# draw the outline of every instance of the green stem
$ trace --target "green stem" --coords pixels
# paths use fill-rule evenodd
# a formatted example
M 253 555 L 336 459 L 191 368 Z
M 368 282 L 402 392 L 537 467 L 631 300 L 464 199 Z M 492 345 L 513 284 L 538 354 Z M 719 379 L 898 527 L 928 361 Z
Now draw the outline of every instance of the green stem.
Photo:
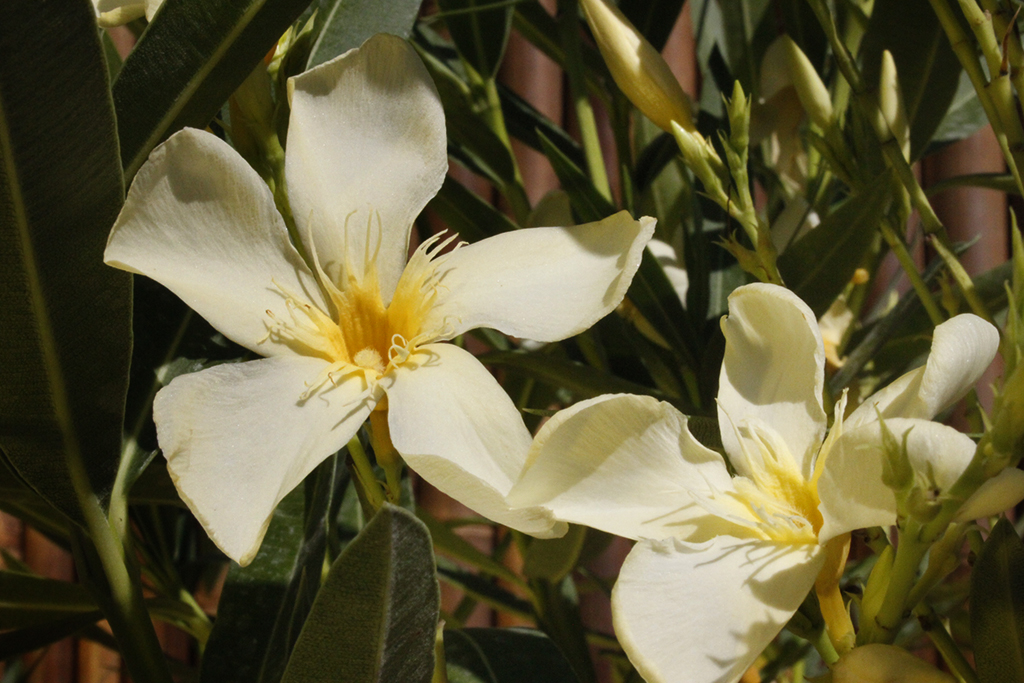
M 375 474 L 357 433 L 350 441 L 347 448 L 354 472 L 355 478 L 354 482 L 365 498 L 372 510 L 368 511 L 370 516 L 381 508 L 385 501 L 385 495 Z
M 992 317 L 987 307 L 978 295 L 973 281 L 957 258 L 941 239 L 934 239 L 931 243 L 943 260 L 960 289 L 973 312 L 987 321 L 992 323 Z
M 911 283 L 914 290 L 925 309 L 933 326 L 936 326 L 944 322 L 944 317 L 938 305 L 933 298 L 904 242 L 895 232 L 887 220 L 883 220 L 879 226 L 883 237 L 896 257 Z
M 858 646 L 874 642 L 891 643 L 899 629 L 905 616 L 907 599 L 915 582 L 920 563 L 930 545 L 919 541 L 920 527 L 916 522 L 908 521 L 906 530 L 901 529 L 899 543 L 883 601 L 875 615 L 864 615 L 858 637 Z
M 508 151 L 513 173 L 513 180 L 504 183 L 500 189 L 508 202 L 519 225 L 527 225 L 531 208 L 529 200 L 526 194 L 520 170 L 515 156 L 512 150 L 511 139 L 508 133 L 500 103 L 500 99 L 495 78 L 482 79 L 471 67 L 467 65 L 467 72 L 475 85 L 482 86 L 486 101 L 486 106 L 481 113 L 482 118 L 501 141 Z
M 560 38 L 565 52 L 565 66 L 569 82 L 571 95 L 579 126 L 582 145 L 590 178 L 596 189 L 608 200 L 612 202 L 612 196 L 593 110 L 587 93 L 579 34 L 579 17 L 577 0 L 558 0 L 558 22 Z

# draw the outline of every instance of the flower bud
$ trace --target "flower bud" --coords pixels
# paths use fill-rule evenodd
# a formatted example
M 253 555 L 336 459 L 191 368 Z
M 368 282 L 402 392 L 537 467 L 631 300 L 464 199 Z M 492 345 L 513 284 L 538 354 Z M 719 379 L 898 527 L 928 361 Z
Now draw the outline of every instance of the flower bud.
M 892 135 L 900 146 L 905 158 L 909 160 L 910 154 L 910 132 L 903 100 L 897 76 L 895 63 L 891 53 L 886 49 L 882 54 L 879 88 L 879 105 L 884 119 Z
M 671 132 L 673 121 L 688 131 L 696 131 L 689 100 L 661 55 L 630 23 L 617 7 L 610 5 L 604 0 L 581 0 L 583 11 L 602 55 L 617 85 L 631 102 L 661 129 Z
M 832 683 L 955 683 L 955 679 L 949 674 L 942 672 L 901 648 L 885 644 L 875 643 L 856 648 L 841 657 L 832 669 Z
M 830 95 L 825 85 L 809 60 L 800 48 L 789 36 L 783 35 L 778 40 L 779 49 L 783 50 L 793 85 L 796 89 L 800 101 L 812 122 L 822 129 L 826 129 L 832 124 L 834 116 Z
M 98 25 L 102 28 L 109 28 L 129 23 L 144 16 L 147 20 L 151 20 L 164 0 L 92 0 L 96 12 Z

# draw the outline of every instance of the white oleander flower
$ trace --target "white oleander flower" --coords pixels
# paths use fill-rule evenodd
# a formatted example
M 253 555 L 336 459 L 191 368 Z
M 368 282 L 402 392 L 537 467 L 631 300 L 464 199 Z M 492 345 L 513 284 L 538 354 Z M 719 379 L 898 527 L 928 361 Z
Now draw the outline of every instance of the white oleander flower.
M 444 342 L 476 327 L 490 327 L 520 337 L 552 342 L 582 331 L 618 306 L 640 262 L 642 251 L 653 230 L 654 219 L 633 220 L 624 212 L 597 223 L 567 228 L 533 228 L 506 233 L 441 254 L 448 241 L 427 240 L 406 262 L 412 222 L 441 186 L 447 167 L 445 123 L 437 92 L 413 48 L 398 38 L 379 34 L 355 50 L 293 79 L 285 169 L 290 204 L 302 245 L 293 245 L 267 185 L 228 145 L 202 130 L 183 130 L 156 149 L 136 177 L 108 242 L 106 263 L 150 277 L 168 287 L 226 336 L 265 359 L 219 366 L 176 378 L 157 395 L 153 409 L 159 441 L 178 491 L 216 544 L 243 565 L 254 557 L 277 503 L 321 461 L 344 446 L 373 411 L 386 411 L 393 446 L 422 478 L 485 516 L 528 533 L 553 536 L 564 529 L 542 508 L 511 510 L 504 500 L 523 464 L 532 439 L 514 405 L 489 372 L 468 351 Z
M 964 394 L 990 364 L 999 341 L 995 328 L 974 315 L 961 315 L 937 327 L 928 362 L 870 398 L 843 422 L 841 400 L 837 408 L 838 418 L 829 433 L 822 403 L 825 355 L 820 332 L 812 311 L 790 291 L 768 283 L 743 286 L 730 295 L 730 314 L 722 322 L 727 345 L 719 383 L 718 410 L 723 447 L 736 474 L 732 477 L 722 456 L 699 443 L 687 429 L 687 417 L 668 404 L 643 396 L 613 395 L 587 400 L 555 415 L 538 433 L 522 476 L 507 498 L 514 505 L 543 505 L 561 519 L 638 540 L 622 567 L 612 598 L 615 632 L 634 665 L 649 683 L 732 683 L 738 680 L 799 607 L 818 578 L 836 580 L 845 560 L 844 535 L 857 528 L 896 523 L 894 494 L 881 483 L 881 448 L 862 448 L 880 443 L 878 414 L 901 441 L 906 432 L 910 460 L 943 471 L 943 481 L 973 453 L 972 440 L 950 428 L 930 422 L 930 418 Z M 989 496 L 974 503 L 973 511 L 996 512 L 1007 497 Z M 832 609 L 846 615 L 837 588 Z

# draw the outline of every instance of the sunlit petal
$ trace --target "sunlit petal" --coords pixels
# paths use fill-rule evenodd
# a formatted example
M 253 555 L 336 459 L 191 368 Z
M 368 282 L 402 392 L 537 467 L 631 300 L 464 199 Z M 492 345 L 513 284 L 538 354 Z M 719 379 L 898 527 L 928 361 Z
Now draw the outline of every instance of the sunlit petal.
M 159 439 L 171 475 L 182 498 L 202 524 L 210 537 L 228 556 L 244 565 L 254 557 L 277 503 L 319 463 L 346 444 L 367 417 L 375 403 L 360 376 L 301 400 L 309 382 L 318 376 L 327 365 L 323 360 L 295 357 L 280 357 L 237 364 L 226 364 L 177 378 L 155 396 L 154 415 Z
M 313 276 L 289 241 L 287 230 L 266 184 L 236 152 L 216 137 L 200 130 L 184 129 L 155 149 L 138 173 L 110 235 L 103 259 L 108 265 L 148 276 L 166 286 L 227 337 L 263 356 L 292 353 L 287 347 L 268 340 L 268 310 L 281 319 L 290 319 L 283 290 L 293 293 L 322 310 L 325 305 Z
M 898 417 L 930 419 L 959 399 L 976 383 L 995 357 L 999 341 L 998 333 L 992 325 L 972 314 L 961 314 L 935 327 L 931 349 L 925 365 L 907 373 L 870 397 L 847 418 L 846 423 L 850 428 L 876 420 L 879 412 L 883 418 Z
M 320 262 L 337 283 L 344 285 L 343 271 L 362 280 L 370 262 L 375 262 L 385 303 L 390 300 L 405 263 L 410 229 L 415 218 L 439 189 L 447 169 L 447 144 L 443 112 L 434 84 L 412 47 L 400 38 L 379 33 L 358 49 L 291 79 L 291 113 L 287 144 L 286 167 L 290 205 L 304 240 L 311 232 Z
M 768 426 L 786 443 L 798 469 L 805 478 L 810 476 L 813 459 L 825 433 L 826 418 L 822 405 L 825 360 L 823 344 L 815 316 L 808 306 L 790 291 L 774 285 L 752 284 L 737 289 L 729 298 L 729 314 L 722 323 L 726 344 L 718 397 L 719 415 L 724 447 L 738 473 L 750 475 L 740 442 L 746 427 L 755 423 Z
M 695 525 L 708 524 L 719 527 L 728 525 L 694 502 L 691 493 L 705 497 L 734 488 L 722 457 L 698 443 L 686 428 L 687 417 L 669 405 L 649 397 L 626 395 L 607 395 L 584 401 L 556 414 L 540 430 L 531 449 L 526 471 L 508 498 L 513 505 L 542 505 L 551 509 L 560 520 L 583 524 L 629 538 L 690 537 Z
M 640 263 L 644 246 L 652 235 L 655 221 L 649 218 L 634 220 L 624 211 L 599 222 L 563 228 L 533 228 L 499 234 L 459 249 L 447 257 L 438 288 L 438 301 L 430 315 L 429 328 L 445 330 L 446 339 L 470 329 L 489 326 L 511 335 L 539 341 L 556 341 L 581 332 L 612 311 L 621 301 Z
M 512 401 L 489 372 L 469 352 L 450 344 L 432 344 L 421 348 L 409 361 L 395 369 L 393 381 L 387 388 L 389 423 L 394 446 L 413 470 L 438 489 L 492 520 L 534 535 L 564 534 L 565 524 L 556 525 L 548 511 L 542 508 L 512 509 L 504 500 L 522 468 L 531 443 L 531 437 Z
M 759 541 L 744 541 L 726 536 L 701 544 L 689 544 L 672 539 L 661 541 L 641 541 L 633 548 L 622 567 L 612 598 L 615 632 L 633 664 L 648 683 L 735 683 L 796 611 L 811 588 L 825 556 L 816 544 L 785 546 Z

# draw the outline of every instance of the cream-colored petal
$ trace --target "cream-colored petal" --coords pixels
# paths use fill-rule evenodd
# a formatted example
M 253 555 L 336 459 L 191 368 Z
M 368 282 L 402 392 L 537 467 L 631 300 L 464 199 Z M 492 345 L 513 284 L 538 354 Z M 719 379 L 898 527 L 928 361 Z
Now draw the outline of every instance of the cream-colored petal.
M 878 526 L 887 527 L 896 523 L 896 502 L 894 492 L 883 483 L 883 451 L 881 425 L 876 421 L 851 430 L 846 430 L 836 442 L 824 465 L 818 487 L 820 507 L 824 521 L 818 539 L 823 543 L 836 536 L 857 529 Z M 899 444 L 907 436 L 907 453 L 918 486 L 923 490 L 934 489 L 939 493 L 948 489 L 958 479 L 973 457 L 976 446 L 970 438 L 950 427 L 926 420 L 893 418 L 885 420 L 885 424 Z
M 898 417 L 930 419 L 962 397 L 978 380 L 994 359 L 999 343 L 998 331 L 990 324 L 973 314 L 961 314 L 939 325 L 935 329 L 930 352 L 925 365 L 907 373 L 871 396 L 848 417 L 845 424 L 850 428 L 876 420 L 879 412 L 883 418 Z
M 1024 497 L 1024 471 L 1016 468 L 1008 468 L 985 482 L 977 490 L 962 506 L 954 519 L 955 522 L 964 522 L 987 517 L 998 514 L 1016 506 Z
M 376 403 L 361 378 L 353 378 L 303 400 L 299 398 L 328 366 L 323 360 L 299 357 L 278 357 L 237 364 L 226 364 L 177 378 L 157 394 L 153 407 L 158 437 L 171 476 L 181 496 L 217 546 L 238 563 L 245 565 L 255 556 L 278 502 L 324 459 L 345 445 L 360 427 Z
M 947 673 L 942 672 L 900 647 L 879 643 L 874 643 L 855 648 L 842 656 L 832 668 L 831 683 L 955 683 L 957 679 Z
M 512 505 L 542 505 L 551 509 L 558 519 L 586 525 L 628 538 L 689 538 L 698 528 L 721 527 L 726 524 L 695 502 L 691 492 L 703 498 L 734 489 L 722 456 L 698 443 L 686 428 L 687 417 L 666 403 L 648 397 L 628 395 L 607 395 L 584 401 L 556 414 L 540 430 L 530 451 L 526 471 L 508 497 Z
M 738 473 L 744 476 L 751 476 L 743 448 L 757 448 L 748 435 L 750 429 L 766 426 L 783 439 L 804 479 L 810 477 L 814 457 L 825 433 L 826 416 L 822 407 L 825 356 L 822 339 L 815 316 L 808 306 L 789 290 L 775 285 L 756 283 L 737 288 L 729 297 L 729 314 L 722 322 L 726 343 L 718 396 L 718 411 L 724 447 Z
M 287 231 L 268 188 L 246 162 L 225 143 L 207 132 L 184 128 L 155 149 L 136 176 L 108 240 L 103 260 L 109 265 L 152 278 L 167 287 L 230 339 L 263 356 L 293 353 L 287 347 L 266 339 L 271 321 L 267 310 L 280 320 L 292 320 L 282 289 L 323 310 L 325 306 L 318 284 L 288 239 Z
M 454 250 L 438 268 L 437 300 L 425 323 L 426 329 L 437 330 L 440 338 L 451 338 L 471 329 L 488 326 L 510 335 L 540 341 L 557 341 L 584 331 L 613 310 L 621 301 L 641 261 L 643 249 L 653 233 L 655 220 L 645 217 L 636 222 L 625 211 L 598 222 L 572 227 L 534 228 L 503 233 Z
M 372 263 L 376 267 L 385 303 L 390 299 L 406 261 L 409 235 L 413 221 L 440 187 L 447 169 L 447 146 L 444 116 L 436 90 L 420 59 L 406 41 L 391 35 L 377 34 L 356 49 L 290 80 L 291 115 L 287 142 L 286 165 L 290 206 L 304 240 L 311 234 L 320 262 L 335 281 L 344 287 L 343 271 L 362 279 Z
M 725 536 L 698 545 L 672 540 L 639 542 L 626 558 L 613 591 L 612 604 L 615 631 L 627 655 L 647 683 L 735 683 L 791 617 L 811 589 L 825 557 L 818 545 L 780 545 L 763 541 L 743 541 Z
M 387 385 L 388 419 L 393 444 L 411 468 L 432 485 L 484 516 L 510 527 L 538 536 L 562 535 L 567 526 L 555 522 L 547 510 L 539 507 L 513 508 L 504 499 L 522 470 L 532 440 L 521 416 L 509 397 L 485 368 L 469 352 L 450 344 L 431 344 L 420 348 L 410 359 L 396 368 L 391 382 Z

